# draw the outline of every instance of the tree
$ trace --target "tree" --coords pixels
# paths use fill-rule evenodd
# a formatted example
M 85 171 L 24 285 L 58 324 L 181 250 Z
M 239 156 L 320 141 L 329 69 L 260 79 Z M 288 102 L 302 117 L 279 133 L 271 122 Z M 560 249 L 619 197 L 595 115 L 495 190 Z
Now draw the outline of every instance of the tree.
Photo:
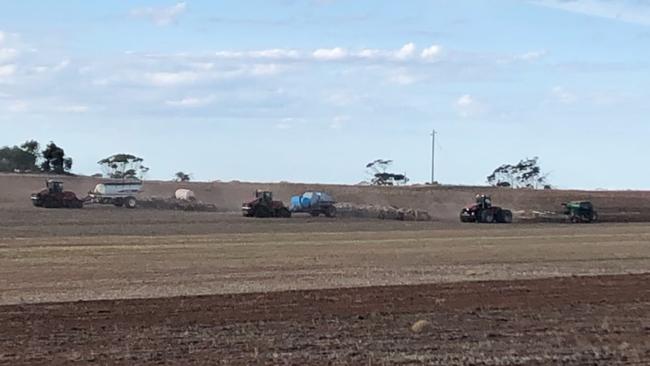
M 175 174 L 175 181 L 178 182 L 188 182 L 192 179 L 191 178 L 190 174 L 187 174 L 181 171 L 180 171 Z
M 29 140 L 25 142 L 20 146 L 22 150 L 34 156 L 34 157 L 38 157 L 39 155 L 40 144 L 37 141 L 33 140 Z
M 42 156 L 44 160 L 41 165 L 41 170 L 47 173 L 62 174 L 66 174 L 72 169 L 73 161 L 71 158 L 65 156 L 65 150 L 58 146 L 54 142 L 50 142 L 42 152 Z M 27 147 L 31 149 L 31 142 L 28 142 Z
M 10 147 L 6 146 L 0 149 L 0 171 L 5 172 L 26 172 L 39 170 L 36 164 L 37 160 L 37 155 L 16 146 Z
M 106 176 L 116 179 L 142 179 L 145 174 L 149 171 L 149 168 L 144 166 L 142 158 L 129 154 L 120 153 L 101 160 L 98 163 L 102 168 Z
M 531 188 L 535 189 L 548 185 L 547 180 L 548 174 L 542 174 L 542 172 L 538 162 L 538 156 L 531 159 L 527 158 L 514 165 L 509 164 L 505 164 L 495 169 L 493 173 L 487 177 L 487 182 L 494 186 L 501 187 L 524 188 Z
M 374 161 L 367 164 L 366 168 L 369 174 L 373 177 L 371 181 L 371 185 L 389 186 L 402 184 L 406 184 L 409 180 L 405 174 L 399 174 L 387 172 L 394 161 L 391 160 L 378 159 Z

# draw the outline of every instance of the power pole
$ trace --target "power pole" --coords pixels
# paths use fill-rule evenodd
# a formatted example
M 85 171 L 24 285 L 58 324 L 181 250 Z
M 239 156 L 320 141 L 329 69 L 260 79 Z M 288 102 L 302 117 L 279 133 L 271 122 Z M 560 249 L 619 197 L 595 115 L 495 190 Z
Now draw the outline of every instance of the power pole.
M 431 167 L 431 184 L 433 185 L 435 182 L 435 138 L 437 133 L 435 129 L 433 129 L 431 134 L 432 138 L 432 148 Z

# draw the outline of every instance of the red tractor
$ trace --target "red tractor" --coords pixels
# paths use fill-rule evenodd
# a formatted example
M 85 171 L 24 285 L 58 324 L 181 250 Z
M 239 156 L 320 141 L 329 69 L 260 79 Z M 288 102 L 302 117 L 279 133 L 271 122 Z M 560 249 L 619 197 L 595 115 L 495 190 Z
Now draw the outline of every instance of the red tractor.
M 513 216 L 511 211 L 500 207 L 492 206 L 492 202 L 490 197 L 485 195 L 477 195 L 476 200 L 476 204 L 463 208 L 460 214 L 460 218 L 461 222 L 488 223 L 512 223 L 513 219 Z
M 242 208 L 242 212 L 245 217 L 267 218 L 272 217 L 287 218 L 291 218 L 291 211 L 286 207 L 282 201 L 274 201 L 272 192 L 268 191 L 257 190 L 255 196 L 256 198 L 252 201 L 243 203 Z
M 76 194 L 72 192 L 63 190 L 63 182 L 50 179 L 46 183 L 46 188 L 40 192 L 31 195 L 31 199 L 34 206 L 46 208 L 70 208 L 79 209 L 83 208 L 84 201 L 77 198 Z

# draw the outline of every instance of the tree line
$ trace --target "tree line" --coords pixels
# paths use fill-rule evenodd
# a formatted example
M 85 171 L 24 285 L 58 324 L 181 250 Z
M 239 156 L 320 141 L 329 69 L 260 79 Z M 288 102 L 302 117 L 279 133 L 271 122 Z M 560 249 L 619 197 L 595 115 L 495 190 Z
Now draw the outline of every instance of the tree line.
M 73 164 L 73 159 L 67 156 L 64 149 L 53 142 L 48 143 L 41 151 L 41 146 L 36 140 L 29 140 L 19 146 L 7 146 L 0 148 L 0 172 L 37 173 L 70 174 Z

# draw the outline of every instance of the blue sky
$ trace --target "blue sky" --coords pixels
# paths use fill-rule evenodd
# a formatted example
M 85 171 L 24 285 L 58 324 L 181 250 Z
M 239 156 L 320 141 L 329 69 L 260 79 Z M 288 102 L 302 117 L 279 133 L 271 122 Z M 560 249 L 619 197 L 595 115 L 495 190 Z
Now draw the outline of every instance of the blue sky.
M 89 174 L 101 171 L 95 162 L 116 152 L 131 152 L 144 158 L 151 170 L 148 179 L 171 179 L 175 171 L 190 172 L 196 180 L 232 180 L 355 183 L 367 179 L 364 164 L 377 158 L 394 159 L 394 170 L 406 173 L 416 183 L 430 179 L 430 130 L 438 130 L 437 180 L 451 184 L 480 184 L 500 164 L 538 155 L 553 184 L 563 188 L 648 189 L 650 174 L 645 168 L 648 158 L 650 75 L 650 1 L 634 0 L 443 1 L 439 0 L 384 1 L 377 0 L 137 1 L 106 2 L 72 1 L 48 2 L 24 0 L 3 3 L 0 20 L 0 145 L 14 145 L 32 137 L 42 142 L 54 140 L 75 160 L 75 172 Z

